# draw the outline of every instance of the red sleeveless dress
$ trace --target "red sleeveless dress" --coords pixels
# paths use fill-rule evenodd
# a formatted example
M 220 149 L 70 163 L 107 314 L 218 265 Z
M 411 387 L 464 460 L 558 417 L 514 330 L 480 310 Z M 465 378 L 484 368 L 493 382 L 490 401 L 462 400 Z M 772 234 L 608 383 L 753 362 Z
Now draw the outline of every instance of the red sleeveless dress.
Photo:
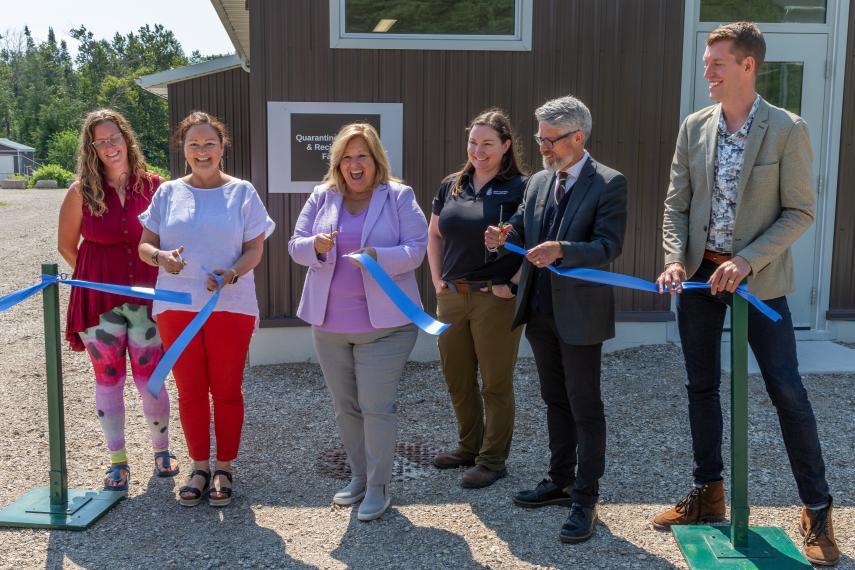
M 139 257 L 137 250 L 143 228 L 137 217 L 147 209 L 154 193 L 163 180 L 158 176 L 152 173 L 149 180 L 143 180 L 139 192 L 131 190 L 136 180 L 132 177 L 128 185 L 123 206 L 115 189 L 102 180 L 107 210 L 101 217 L 93 216 L 84 202 L 81 232 L 83 240 L 79 247 L 76 267 L 73 275 L 74 279 L 124 285 L 154 287 L 159 268 L 144 263 Z M 67 314 L 66 339 L 74 351 L 83 351 L 85 347 L 79 335 L 80 332 L 99 323 L 100 315 L 126 303 L 131 303 L 150 307 L 153 301 L 96 291 L 80 287 L 72 287 Z

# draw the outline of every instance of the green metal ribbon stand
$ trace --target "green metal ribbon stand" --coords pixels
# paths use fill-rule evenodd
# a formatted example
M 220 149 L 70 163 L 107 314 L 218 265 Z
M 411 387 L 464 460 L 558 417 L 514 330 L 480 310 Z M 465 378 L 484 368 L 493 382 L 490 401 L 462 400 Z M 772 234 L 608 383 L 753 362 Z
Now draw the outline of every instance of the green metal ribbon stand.
M 672 527 L 673 534 L 690 568 L 694 570 L 720 568 L 758 569 L 767 570 L 811 569 L 812 565 L 780 527 L 753 527 L 748 525 L 749 510 L 748 497 L 748 403 L 747 377 L 748 373 L 747 330 L 748 302 L 738 295 L 733 295 L 731 309 L 731 526 L 693 525 Z
M 82 530 L 89 527 L 126 495 L 122 492 L 68 489 L 65 445 L 63 392 L 60 341 L 58 284 L 52 284 L 43 290 L 49 436 L 50 460 L 49 487 L 34 488 L 11 504 L 0 511 L 0 527 L 20 527 Z M 42 264 L 42 273 L 46 275 L 57 275 L 57 264 Z

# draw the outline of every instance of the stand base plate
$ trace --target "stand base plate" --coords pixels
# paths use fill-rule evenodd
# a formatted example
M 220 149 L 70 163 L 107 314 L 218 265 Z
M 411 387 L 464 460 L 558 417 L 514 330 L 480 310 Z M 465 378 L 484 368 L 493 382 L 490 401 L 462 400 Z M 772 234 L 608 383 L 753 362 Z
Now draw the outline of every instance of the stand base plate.
M 125 492 L 67 489 L 68 502 L 64 505 L 52 505 L 50 501 L 50 490 L 46 487 L 33 489 L 0 511 L 0 527 L 46 528 L 72 530 L 83 530 L 89 527 L 125 496 Z
M 748 547 L 736 548 L 731 543 L 730 526 L 690 525 L 672 527 L 673 534 L 690 568 L 696 570 L 718 568 L 756 570 L 811 570 L 812 566 L 797 547 L 780 527 L 748 527 Z

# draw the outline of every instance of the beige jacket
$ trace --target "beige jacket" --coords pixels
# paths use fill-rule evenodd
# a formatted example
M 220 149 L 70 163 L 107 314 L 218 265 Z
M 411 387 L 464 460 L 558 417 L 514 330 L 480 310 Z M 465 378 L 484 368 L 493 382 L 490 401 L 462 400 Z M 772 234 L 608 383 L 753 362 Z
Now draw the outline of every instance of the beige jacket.
M 748 282 L 749 290 L 761 299 L 770 299 L 786 295 L 794 290 L 794 272 L 790 247 L 814 222 L 815 198 L 811 180 L 812 151 L 806 123 L 803 119 L 761 99 L 745 148 L 743 167 L 739 181 L 732 252 L 747 259 L 751 266 Z M 717 131 L 722 106 L 717 104 L 689 115 L 681 125 L 671 168 L 670 183 L 665 202 L 663 226 L 663 243 L 666 264 L 680 261 L 690 277 L 698 270 L 703 257 L 710 218 Z

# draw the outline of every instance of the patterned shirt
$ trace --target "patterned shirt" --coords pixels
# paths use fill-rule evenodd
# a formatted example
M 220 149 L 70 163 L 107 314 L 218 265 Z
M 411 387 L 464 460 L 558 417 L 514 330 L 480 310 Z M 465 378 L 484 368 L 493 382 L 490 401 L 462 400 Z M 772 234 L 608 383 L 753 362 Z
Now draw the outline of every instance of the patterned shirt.
M 749 132 L 759 105 L 761 96 L 757 95 L 745 122 L 739 130 L 732 134 L 728 132 L 723 113 L 719 120 L 716 146 L 715 179 L 712 197 L 709 231 L 706 243 L 706 249 L 728 254 L 732 253 L 732 245 L 739 180 L 743 166 L 743 155 Z

